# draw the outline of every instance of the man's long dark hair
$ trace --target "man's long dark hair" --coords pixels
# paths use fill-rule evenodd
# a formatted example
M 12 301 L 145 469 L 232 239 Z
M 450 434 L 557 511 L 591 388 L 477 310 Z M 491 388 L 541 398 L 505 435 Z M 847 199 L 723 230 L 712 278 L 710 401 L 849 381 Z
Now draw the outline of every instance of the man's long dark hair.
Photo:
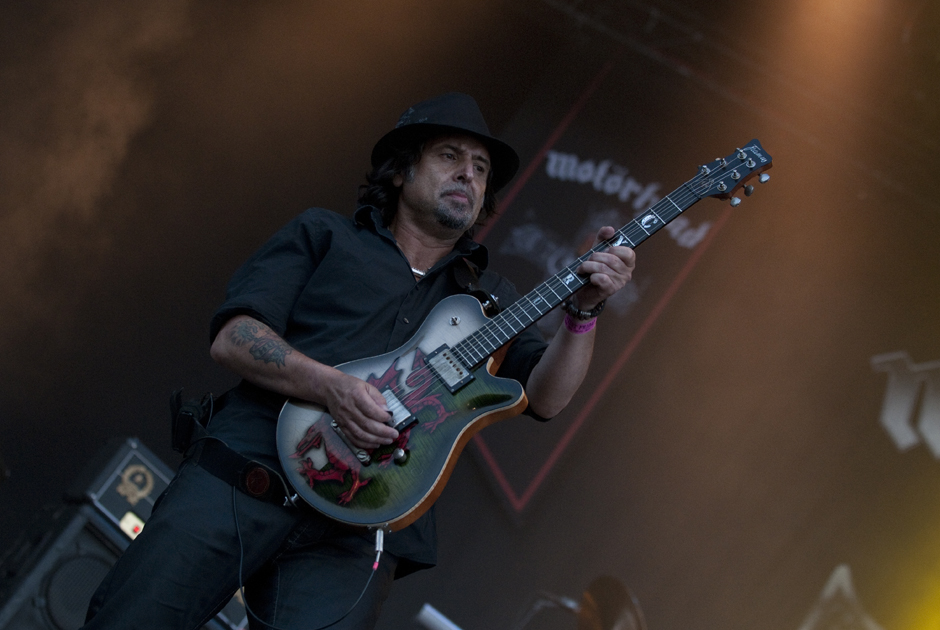
M 412 170 L 419 161 L 425 145 L 440 135 L 438 134 L 425 134 L 414 137 L 407 146 L 397 147 L 393 156 L 389 158 L 366 174 L 367 183 L 359 186 L 358 206 L 370 205 L 380 209 L 385 225 L 389 225 L 397 211 L 400 188 L 395 186 L 393 182 L 394 176 L 400 174 L 407 179 L 413 176 Z M 492 179 L 492 169 L 488 173 L 487 187 L 477 225 L 481 225 L 491 216 L 495 214 L 496 206 L 496 196 L 490 189 L 490 183 Z

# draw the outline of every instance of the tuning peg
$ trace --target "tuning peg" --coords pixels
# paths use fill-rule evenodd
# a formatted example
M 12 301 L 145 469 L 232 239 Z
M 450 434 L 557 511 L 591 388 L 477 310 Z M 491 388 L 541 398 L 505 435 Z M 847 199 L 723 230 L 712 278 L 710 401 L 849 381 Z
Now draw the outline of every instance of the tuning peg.
M 746 196 L 750 196 L 753 194 L 754 190 L 754 186 L 752 185 L 746 185 L 744 188 L 745 194 Z
M 759 182 L 761 183 L 765 183 L 770 180 L 770 175 L 765 173 L 764 173 L 759 176 Z
M 732 197 L 730 201 L 730 205 L 733 207 L 736 207 L 740 205 L 742 201 L 740 198 L 736 197 Z

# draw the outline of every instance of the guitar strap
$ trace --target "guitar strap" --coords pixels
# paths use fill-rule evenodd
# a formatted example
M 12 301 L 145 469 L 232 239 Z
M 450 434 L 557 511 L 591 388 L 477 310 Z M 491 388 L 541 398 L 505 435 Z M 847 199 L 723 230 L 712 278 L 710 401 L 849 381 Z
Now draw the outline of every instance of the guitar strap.
M 225 442 L 209 434 L 207 427 L 214 411 L 224 406 L 225 398 L 216 399 L 209 393 L 200 400 L 183 400 L 181 388 L 171 395 L 172 441 L 174 449 L 183 454 L 212 475 L 252 497 L 282 506 L 295 505 L 296 495 L 291 492 L 288 484 L 278 472 L 263 463 L 249 459 L 227 446 Z
M 496 315 L 500 312 L 500 307 L 497 298 L 488 292 L 480 285 L 479 274 L 479 268 L 467 258 L 461 257 L 462 264 L 458 263 L 454 265 L 454 276 L 457 283 L 467 294 L 471 295 L 479 300 L 483 308 L 484 312 L 488 317 L 492 317 Z

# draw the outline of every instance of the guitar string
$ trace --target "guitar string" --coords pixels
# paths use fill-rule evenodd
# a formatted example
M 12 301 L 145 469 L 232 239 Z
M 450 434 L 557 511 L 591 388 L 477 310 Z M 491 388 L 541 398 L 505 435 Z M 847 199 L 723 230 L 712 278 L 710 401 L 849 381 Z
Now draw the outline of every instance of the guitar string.
M 504 316 L 493 318 L 456 345 L 465 346 L 473 366 L 488 357 L 494 351 L 509 341 L 515 335 L 506 335 L 501 324 L 511 317 L 524 327 L 530 325 L 587 283 L 583 278 L 575 274 L 575 270 L 595 252 L 606 250 L 617 235 L 624 237 L 631 245 L 636 246 L 674 219 L 703 196 L 695 193 L 691 188 L 708 175 L 701 172 L 651 207 L 647 212 L 652 212 L 661 223 L 651 231 L 642 226 L 643 214 L 617 231 L 613 237 L 595 246 L 566 268 L 541 284 L 506 310 Z M 565 284 L 568 276 L 579 277 L 578 285 L 573 291 Z M 666 208 L 671 213 L 670 203 L 680 211 L 668 219 L 664 219 Z M 726 163 L 722 170 L 737 167 L 732 163 Z M 539 301 L 549 304 L 548 309 L 536 305 Z M 554 294 L 554 300 L 550 295 L 546 301 L 547 290 Z M 676 202 L 688 204 L 681 209 Z M 510 331 L 515 327 L 508 321 Z M 530 313 L 534 310 L 536 317 Z
M 455 353 L 464 354 L 459 348 L 463 346 L 471 346 L 468 350 L 477 352 L 482 357 L 465 366 L 469 369 L 481 362 L 485 362 L 493 352 L 513 338 L 509 337 L 498 345 L 478 338 L 488 336 L 492 339 L 499 339 L 498 334 L 492 329 L 497 329 L 502 336 L 507 336 L 500 325 L 501 321 L 511 315 L 524 327 L 532 324 L 567 297 L 573 294 L 560 278 L 565 275 L 572 274 L 588 258 L 597 251 L 604 251 L 618 235 L 628 238 L 628 242 L 634 241 L 626 233 L 633 227 L 638 227 L 646 235 L 635 246 L 676 218 L 703 196 L 698 195 L 691 189 L 710 174 L 701 172 L 648 209 L 660 220 L 653 233 L 640 225 L 641 218 L 648 213 L 643 213 L 616 231 L 614 236 L 596 245 L 563 270 L 542 283 L 532 292 L 542 296 L 538 292 L 543 286 L 551 291 L 558 299 L 557 303 L 542 313 L 538 307 L 534 308 L 538 316 L 534 318 L 526 312 L 523 304 L 528 296 L 524 296 L 500 314 L 487 322 L 455 345 Z M 419 384 L 398 399 L 406 408 L 410 404 L 445 391 L 440 381 L 433 378 L 433 369 L 427 363 L 409 373 L 408 379 L 420 379 Z M 689 204 L 669 220 L 663 220 L 655 207 L 667 200 L 678 207 L 684 204 Z M 522 320 L 511 310 L 516 307 L 531 321 L 527 323 Z M 563 289 L 564 298 L 551 286 L 554 279 Z M 490 352 L 486 350 L 486 345 L 495 346 Z M 461 355 L 460 359 L 467 363 L 466 358 Z M 586 283 L 582 283 L 576 290 L 582 288 Z M 475 343 L 480 348 L 471 348 Z
M 487 346 L 494 346 L 492 342 L 482 338 L 498 339 L 506 334 L 500 324 L 511 315 L 523 328 L 535 322 L 587 283 L 583 282 L 572 292 L 561 278 L 570 274 L 580 278 L 574 271 L 595 252 L 605 251 L 618 236 L 623 236 L 635 247 L 683 213 L 706 196 L 695 193 L 694 187 L 709 178 L 715 178 L 724 171 L 731 172 L 745 163 L 745 158 L 735 157 L 717 170 L 707 172 L 701 171 L 615 232 L 614 236 L 596 245 L 565 268 L 537 286 L 534 290 L 522 297 L 504 311 L 484 324 L 454 345 L 455 353 L 465 354 L 461 347 L 466 346 L 467 354 L 474 351 L 482 357 L 465 366 L 468 370 L 487 361 L 490 355 L 511 340 L 515 335 L 510 336 L 487 352 Z M 419 384 L 400 397 L 399 401 L 407 408 L 409 403 L 420 401 L 438 393 L 445 393 L 446 388 L 434 375 L 432 368 L 426 363 L 409 373 L 407 379 L 420 379 Z M 543 312 L 532 304 L 529 296 L 534 293 L 544 301 L 538 291 L 544 287 L 553 293 L 559 301 Z M 666 209 L 672 204 L 681 209 L 671 218 L 665 221 L 656 209 L 662 203 Z M 652 232 L 642 226 L 641 221 L 651 211 L 659 221 Z M 634 244 L 627 234 L 630 228 L 637 227 L 642 238 Z M 522 303 L 528 301 L 538 316 L 533 319 Z M 514 309 L 532 321 L 525 323 L 513 310 Z M 565 295 L 561 297 L 552 284 L 554 280 Z M 466 356 L 457 357 L 468 364 Z M 479 348 L 471 348 L 475 343 Z
M 476 344 L 480 348 L 472 349 L 482 356 L 465 367 L 469 369 L 486 362 L 491 354 L 510 341 L 515 334 L 486 352 L 486 346 L 495 344 L 478 338 L 488 336 L 492 339 L 498 339 L 498 333 L 493 329 L 499 329 L 499 334 L 506 335 L 499 324 L 511 315 L 524 327 L 531 325 L 587 283 L 583 282 L 572 292 L 560 278 L 569 274 L 577 276 L 574 271 L 595 252 L 608 249 L 610 243 L 619 235 L 627 238 L 629 243 L 633 241 L 626 233 L 633 227 L 638 227 L 643 237 L 634 247 L 662 228 L 704 197 L 695 193 L 693 187 L 708 178 L 713 178 L 722 171 L 729 171 L 738 168 L 733 161 L 744 164 L 744 159 L 736 157 L 718 170 L 706 173 L 702 171 L 679 187 L 615 232 L 614 236 L 596 245 L 564 269 L 547 280 L 495 317 L 454 345 L 455 349 Z M 419 378 L 421 383 L 398 399 L 407 408 L 409 403 L 413 403 L 439 393 L 445 393 L 446 389 L 440 381 L 434 378 L 433 370 L 427 363 L 409 373 L 408 379 Z M 559 298 L 559 294 L 551 285 L 554 279 L 566 294 L 554 305 L 543 312 L 535 306 L 537 316 L 533 319 L 522 304 L 533 293 L 538 294 L 539 289 L 546 287 Z M 668 220 L 663 220 L 655 208 L 668 200 L 677 207 L 689 203 Z M 651 211 L 660 222 L 651 233 L 639 223 Z M 526 323 L 511 311 L 516 308 L 532 321 Z M 466 358 L 461 355 L 460 359 L 467 363 Z M 462 350 L 455 351 L 464 355 Z

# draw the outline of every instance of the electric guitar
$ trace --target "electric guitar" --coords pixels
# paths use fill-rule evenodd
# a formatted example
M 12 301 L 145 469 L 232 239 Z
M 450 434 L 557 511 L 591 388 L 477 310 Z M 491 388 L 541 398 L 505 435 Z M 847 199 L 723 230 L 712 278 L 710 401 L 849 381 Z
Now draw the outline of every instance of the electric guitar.
M 276 440 L 280 462 L 297 497 L 330 518 L 350 525 L 398 530 L 414 522 L 440 495 L 464 446 L 477 431 L 497 421 L 520 414 L 528 404 L 522 386 L 514 380 L 494 377 L 496 366 L 493 355 L 526 328 L 590 282 L 575 271 L 592 253 L 619 245 L 635 247 L 704 197 L 730 198 L 734 207 L 742 201 L 731 195 L 743 186 L 748 196 L 754 187 L 745 183 L 757 175 L 763 183 L 773 162 L 756 139 L 743 148 L 699 168 L 696 175 L 555 275 L 491 319 L 485 316 L 480 301 L 469 295 L 452 295 L 435 306 L 412 339 L 394 352 L 341 364 L 337 369 L 373 384 L 385 397 L 392 415 L 388 423 L 399 431 L 399 438 L 390 445 L 366 451 L 353 446 L 323 406 L 294 399 L 287 401 L 279 415 Z

